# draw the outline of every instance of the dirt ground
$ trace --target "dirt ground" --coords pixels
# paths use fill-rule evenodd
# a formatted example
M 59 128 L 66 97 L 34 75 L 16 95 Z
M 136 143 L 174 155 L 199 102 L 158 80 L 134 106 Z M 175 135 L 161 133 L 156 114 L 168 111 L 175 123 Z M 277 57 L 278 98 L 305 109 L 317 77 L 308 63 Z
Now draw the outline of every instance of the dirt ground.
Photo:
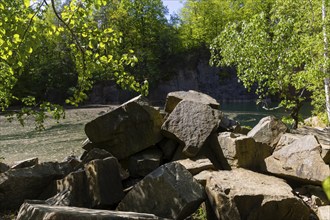
M 9 122 L 3 115 L 0 115 L 0 153 L 1 161 L 7 164 L 12 165 L 14 162 L 33 157 L 39 157 L 39 162 L 48 161 L 61 161 L 69 155 L 74 155 L 79 156 L 83 152 L 82 143 L 86 138 L 84 131 L 84 125 L 89 121 L 104 113 L 115 106 L 101 106 L 103 107 L 91 108 L 83 108 L 66 110 L 66 117 L 58 123 L 55 121 L 50 119 L 45 122 L 45 130 L 41 131 L 36 131 L 32 120 L 26 121 L 26 126 L 22 127 L 18 121 Z

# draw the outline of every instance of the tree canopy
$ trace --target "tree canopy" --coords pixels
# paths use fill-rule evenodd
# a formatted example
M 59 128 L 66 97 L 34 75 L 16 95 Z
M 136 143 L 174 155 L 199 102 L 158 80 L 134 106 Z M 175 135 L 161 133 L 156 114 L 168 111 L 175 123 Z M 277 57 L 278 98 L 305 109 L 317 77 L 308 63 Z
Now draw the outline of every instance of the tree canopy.
M 148 82 L 145 80 L 152 71 L 142 71 L 142 69 L 151 69 L 159 64 L 159 60 L 154 60 L 165 54 L 164 50 L 169 50 L 168 42 L 169 36 L 165 36 L 170 28 L 165 17 L 166 10 L 160 0 L 154 1 L 147 0 L 139 1 L 127 0 L 123 1 L 113 0 L 68 0 L 64 2 L 57 0 L 13 0 L 13 1 L 0 1 L 0 107 L 3 112 L 16 103 L 24 106 L 17 115 L 22 122 L 26 114 L 34 115 L 37 120 L 37 124 L 41 126 L 45 116 L 45 112 L 51 112 L 56 119 L 64 116 L 63 108 L 58 104 L 59 100 L 48 100 L 52 93 L 60 93 L 60 97 L 65 98 L 67 104 L 76 105 L 87 98 L 87 93 L 92 87 L 94 81 L 103 79 L 112 80 L 125 89 L 130 89 L 146 95 L 148 91 Z M 141 66 L 140 71 L 136 71 L 136 65 Z M 157 36 L 164 34 L 163 39 Z M 163 43 L 162 47 L 156 46 Z
M 235 66 L 239 78 L 243 83 L 245 87 L 250 88 L 257 86 L 257 94 L 263 99 L 272 95 L 278 95 L 281 99 L 280 105 L 286 108 L 295 122 L 293 127 L 296 127 L 299 119 L 298 114 L 304 100 L 305 100 L 307 92 L 311 93 L 315 110 L 319 112 L 324 111 L 325 107 L 325 97 L 323 79 L 326 78 L 328 73 L 323 72 L 324 56 L 324 44 L 322 34 L 322 29 L 323 25 L 328 25 L 328 20 L 323 22 L 321 18 L 321 3 L 318 1 L 312 1 L 308 0 L 304 1 L 298 0 L 289 1 L 285 0 L 278 0 L 271 2 L 268 6 L 256 11 L 247 16 L 242 20 L 235 20 L 228 23 L 222 31 L 213 41 L 211 45 L 211 64 L 219 66 Z M 245 8 L 245 1 L 241 1 L 241 7 Z
M 14 104 L 22 107 L 16 116 L 23 122 L 26 114 L 34 115 L 40 127 L 46 116 L 45 112 L 51 112 L 56 119 L 64 116 L 62 105 L 64 99 L 67 104 L 76 105 L 86 100 L 88 92 L 96 81 L 111 80 L 117 83 L 121 88 L 133 90 L 146 95 L 148 91 L 148 81 L 153 83 L 163 77 L 163 68 L 167 62 L 180 53 L 188 53 L 193 50 L 209 48 L 211 55 L 210 63 L 217 66 L 229 66 L 235 68 L 239 79 L 246 88 L 255 88 L 261 100 L 275 95 L 281 99 L 280 106 L 289 110 L 296 126 L 299 119 L 298 114 L 304 100 L 310 97 L 316 114 L 324 113 L 326 108 L 325 100 L 329 100 L 329 82 L 328 35 L 329 17 L 326 13 L 329 6 L 326 0 L 235 0 L 186 0 L 180 14 L 169 21 L 164 16 L 168 13 L 161 0 L 14 0 L 0 2 L 0 103 L 1 111 L 5 111 Z

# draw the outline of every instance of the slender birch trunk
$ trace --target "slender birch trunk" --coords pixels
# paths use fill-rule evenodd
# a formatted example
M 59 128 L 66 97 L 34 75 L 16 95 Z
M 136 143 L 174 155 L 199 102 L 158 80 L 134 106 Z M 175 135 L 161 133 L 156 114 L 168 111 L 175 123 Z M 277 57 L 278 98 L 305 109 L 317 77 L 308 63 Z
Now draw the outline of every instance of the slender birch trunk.
M 325 88 L 326 104 L 326 108 L 329 124 L 330 122 L 330 75 L 328 72 L 328 43 L 326 25 L 326 0 L 322 0 L 322 12 L 323 30 L 324 49 L 324 63 L 323 72 L 324 72 L 326 77 L 325 77 L 324 82 Z

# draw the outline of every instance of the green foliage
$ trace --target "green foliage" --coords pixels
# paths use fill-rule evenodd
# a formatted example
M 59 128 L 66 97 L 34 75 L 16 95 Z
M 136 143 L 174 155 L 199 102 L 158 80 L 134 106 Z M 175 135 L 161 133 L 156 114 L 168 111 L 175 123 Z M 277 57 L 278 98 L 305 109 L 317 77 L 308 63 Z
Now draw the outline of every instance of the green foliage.
M 27 115 L 35 116 L 37 127 L 41 128 L 43 122 L 49 113 L 57 120 L 64 115 L 63 109 L 56 104 L 49 102 L 50 97 L 57 91 L 66 99 L 66 103 L 76 105 L 87 98 L 87 93 L 92 87 L 95 76 L 116 81 L 122 88 L 134 90 L 146 95 L 148 88 L 148 83 L 141 77 L 143 83 L 139 83 L 127 70 L 137 64 L 138 59 L 132 49 L 123 45 L 123 33 L 111 22 L 100 18 L 100 13 L 108 5 L 109 1 L 75 0 L 68 1 L 63 5 L 58 1 L 37 1 L 13 0 L 13 1 L 0 1 L 0 103 L 1 111 L 6 111 L 12 104 L 19 104 L 25 106 L 16 116 L 22 123 Z
M 194 220 L 206 220 L 207 218 L 205 207 L 206 206 L 201 205 L 197 210 L 192 216 L 191 219 Z
M 180 15 L 181 19 L 180 36 L 186 48 L 192 48 L 206 45 L 207 46 L 211 44 L 214 38 L 215 38 L 221 33 L 228 23 L 235 22 L 247 19 L 258 13 L 266 10 L 269 6 L 269 4 L 273 0 L 243 0 L 239 1 L 225 0 L 186 0 Z
M 211 64 L 218 66 L 236 66 L 238 76 L 246 88 L 250 89 L 256 85 L 257 89 L 256 91 L 261 99 L 274 95 L 279 95 L 282 101 L 280 105 L 284 107 L 291 112 L 291 117 L 295 120 L 294 127 L 296 127 L 299 119 L 298 114 L 304 100 L 306 91 L 311 92 L 314 104 L 324 100 L 323 83 L 324 74 L 322 73 L 323 53 L 322 25 L 320 13 L 321 13 L 321 6 L 319 1 L 299 0 L 290 1 L 284 0 L 277 0 L 258 13 L 241 21 L 228 24 L 218 37 L 214 39 L 211 49 Z
M 327 196 L 330 201 L 330 176 L 326 178 L 322 183 L 323 189 Z
M 163 5 L 161 0 L 124 0 L 120 1 L 116 0 L 111 0 L 107 6 L 103 7 L 99 14 L 99 18 L 106 23 L 112 23 L 114 29 L 124 34 L 123 42 L 121 45 L 121 50 L 126 50 L 133 49 L 139 61 L 138 63 L 129 69 L 134 75 L 138 79 L 142 81 L 146 78 L 150 81 L 154 81 L 161 77 L 160 72 L 161 67 L 165 60 L 173 54 L 177 47 L 175 28 L 169 24 L 165 16 L 166 12 L 166 9 Z

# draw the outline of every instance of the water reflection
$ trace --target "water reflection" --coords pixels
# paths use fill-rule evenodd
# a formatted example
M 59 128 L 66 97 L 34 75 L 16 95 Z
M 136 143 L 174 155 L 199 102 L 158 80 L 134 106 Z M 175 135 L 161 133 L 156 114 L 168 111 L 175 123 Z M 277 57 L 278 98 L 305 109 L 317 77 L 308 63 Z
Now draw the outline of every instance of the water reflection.
M 254 127 L 258 123 L 260 119 L 269 115 L 273 115 L 278 118 L 282 118 L 284 116 L 288 116 L 290 112 L 286 112 L 283 108 L 279 108 L 274 110 L 266 110 L 260 105 L 258 105 L 254 102 L 240 102 L 242 103 L 234 102 L 227 102 L 225 103 L 221 103 L 220 108 L 229 118 L 239 121 L 241 125 Z M 300 113 L 304 119 L 310 117 L 312 108 L 309 102 L 304 104 Z M 277 103 L 272 103 L 268 108 L 274 108 L 279 104 Z

